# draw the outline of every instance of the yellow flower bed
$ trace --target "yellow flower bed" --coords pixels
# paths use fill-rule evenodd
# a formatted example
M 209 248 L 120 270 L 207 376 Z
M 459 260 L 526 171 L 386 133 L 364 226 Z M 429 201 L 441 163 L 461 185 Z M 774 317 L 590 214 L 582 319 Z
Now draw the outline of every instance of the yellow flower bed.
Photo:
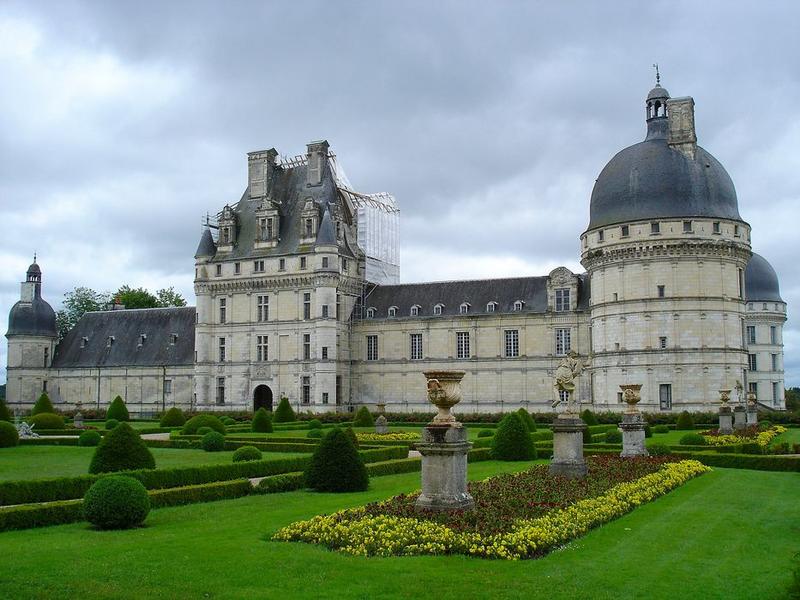
M 705 438 L 707 445 L 716 446 L 723 446 L 750 443 L 756 443 L 763 448 L 767 447 L 776 436 L 786 432 L 786 427 L 776 425 L 766 430 L 760 432 L 753 438 L 744 437 L 733 434 L 713 436 L 702 436 Z
M 639 506 L 671 491 L 692 478 L 711 470 L 697 461 L 686 460 L 665 464 L 656 472 L 627 483 L 618 484 L 598 497 L 581 500 L 565 508 L 550 511 L 539 518 L 516 520 L 507 532 L 486 536 L 472 532 L 457 532 L 445 526 L 429 520 L 388 516 L 368 516 L 362 508 L 351 509 L 294 523 L 278 531 L 271 539 L 281 541 L 300 541 L 324 545 L 345 553 L 364 556 L 431 555 L 459 553 L 478 557 L 514 560 L 534 557 L 580 536 L 597 526 L 624 515 Z
M 357 433 L 356 436 L 359 442 L 382 441 L 415 441 L 420 439 L 420 437 L 417 433 L 411 432 L 397 432 L 393 433 L 380 434 L 376 433 Z

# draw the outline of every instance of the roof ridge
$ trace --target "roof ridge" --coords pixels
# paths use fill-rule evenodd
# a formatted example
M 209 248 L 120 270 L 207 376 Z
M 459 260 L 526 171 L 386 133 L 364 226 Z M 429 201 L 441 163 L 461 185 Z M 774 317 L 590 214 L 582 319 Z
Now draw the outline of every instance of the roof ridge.
M 108 313 L 114 313 L 118 314 L 142 311 L 160 311 L 175 310 L 196 309 L 196 306 L 173 306 L 169 307 L 136 308 L 131 308 L 91 311 L 84 313 L 85 314 Z
M 462 279 L 444 280 L 424 282 L 401 283 L 393 284 L 379 284 L 377 288 L 393 287 L 436 284 L 453 283 L 491 282 L 496 281 L 514 281 L 521 280 L 544 279 L 548 278 L 550 275 L 538 275 L 536 276 L 504 277 L 498 278 L 472 279 Z

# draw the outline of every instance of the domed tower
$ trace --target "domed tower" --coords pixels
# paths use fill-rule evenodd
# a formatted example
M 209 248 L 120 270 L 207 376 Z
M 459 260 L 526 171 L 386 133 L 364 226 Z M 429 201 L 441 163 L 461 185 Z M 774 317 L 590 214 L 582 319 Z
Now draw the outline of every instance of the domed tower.
M 732 388 L 737 380 L 744 382 L 747 359 L 743 338 L 745 307 L 745 269 L 750 258 L 750 226 L 740 218 L 735 188 L 724 167 L 697 143 L 694 124 L 694 100 L 689 97 L 673 99 L 659 83 L 646 96 L 646 139 L 617 153 L 601 172 L 592 191 L 589 225 L 581 237 L 582 261 L 591 281 L 591 329 L 593 402 L 601 408 L 617 409 L 621 401 L 620 384 L 643 384 L 641 407 L 648 411 L 708 410 L 717 403 L 720 388 Z
M 34 403 L 41 392 L 47 390 L 47 373 L 51 363 L 58 336 L 55 313 L 52 308 L 41 296 L 42 272 L 34 257 L 34 262 L 29 266 L 25 281 L 21 283 L 21 299 L 11 308 L 6 336 L 8 341 L 7 402 L 12 409 L 21 409 Z
M 745 273 L 746 325 L 745 335 L 748 357 L 747 386 L 749 391 L 755 393 L 758 401 L 762 404 L 777 409 L 785 409 L 782 328 L 787 318 L 786 311 L 786 303 L 781 299 L 778 277 L 770 263 L 760 255 L 754 253 L 747 265 Z

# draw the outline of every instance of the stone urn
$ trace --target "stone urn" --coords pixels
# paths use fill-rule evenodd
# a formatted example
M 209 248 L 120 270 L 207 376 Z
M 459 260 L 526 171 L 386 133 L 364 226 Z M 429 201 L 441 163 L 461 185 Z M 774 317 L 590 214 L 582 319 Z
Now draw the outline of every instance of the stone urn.
M 727 407 L 730 400 L 730 396 L 731 390 L 729 389 L 723 389 L 719 390 L 721 406 Z
M 751 410 L 756 406 L 757 400 L 756 394 L 753 392 L 748 392 L 746 397 L 747 399 L 747 404 L 748 406 Z
M 377 403 L 376 405 L 378 413 L 381 415 L 385 414 L 385 410 L 386 404 L 384 403 Z
M 427 390 L 428 400 L 437 407 L 438 413 L 433 419 L 431 424 L 453 426 L 458 424 L 450 409 L 462 400 L 461 382 L 466 371 L 428 371 L 423 373 L 427 381 Z
M 623 399 L 627 404 L 625 412 L 628 414 L 636 414 L 639 412 L 637 406 L 641 399 L 641 392 L 642 384 L 628 384 L 619 386 L 622 389 Z

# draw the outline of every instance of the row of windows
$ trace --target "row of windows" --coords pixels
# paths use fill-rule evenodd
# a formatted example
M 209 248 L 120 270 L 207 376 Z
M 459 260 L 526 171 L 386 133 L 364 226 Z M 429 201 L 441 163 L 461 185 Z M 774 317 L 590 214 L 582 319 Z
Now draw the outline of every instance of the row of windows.
M 757 344 L 756 330 L 756 326 L 750 325 L 746 327 L 746 344 Z M 769 326 L 769 343 L 772 345 L 778 345 L 777 327 L 775 326 Z
M 265 295 L 258 295 L 255 300 L 256 304 L 256 320 L 259 322 L 265 322 L 269 320 L 270 311 L 269 296 Z M 227 323 L 227 298 L 218 298 L 218 321 L 221 325 Z M 303 303 L 302 307 L 304 320 L 311 320 L 311 292 L 303 292 Z M 330 318 L 330 307 L 326 304 L 320 305 L 320 317 L 325 318 Z M 336 309 L 335 313 L 336 319 L 339 319 L 340 311 L 340 295 L 336 296 Z M 199 323 L 199 313 L 197 319 Z
M 519 330 L 504 330 L 503 356 L 507 358 L 515 358 L 520 356 Z M 472 357 L 470 332 L 456 332 L 455 343 L 455 355 L 457 359 L 467 359 Z M 571 349 L 571 333 L 569 328 L 560 328 L 555 330 L 555 355 L 566 355 Z M 409 355 L 411 360 L 422 360 L 424 356 L 422 333 L 409 333 Z M 366 361 L 379 361 L 378 335 L 366 335 Z
M 758 371 L 758 355 L 753 353 L 754 354 L 748 354 L 748 367 L 750 371 Z M 770 370 L 774 372 L 779 371 L 779 361 L 778 354 L 770 354 Z
M 682 229 L 683 233 L 694 233 L 694 222 L 691 220 L 684 220 L 682 223 Z M 661 233 L 661 223 L 657 222 L 650 222 L 650 231 L 651 235 L 657 235 Z M 625 238 L 630 236 L 630 225 L 620 225 L 620 237 Z M 716 221 L 712 223 L 712 230 L 713 234 L 721 234 L 721 222 Z M 600 229 L 597 233 L 598 237 L 598 242 L 603 242 L 605 237 L 605 230 Z M 740 233 L 739 225 L 734 225 L 734 236 L 739 237 Z
M 253 260 L 253 273 L 266 273 L 266 261 L 262 259 Z M 308 267 L 307 257 L 301 256 L 299 259 L 299 269 L 305 271 Z M 348 273 L 349 264 L 347 258 L 341 258 L 341 269 L 343 273 Z M 286 258 L 280 258 L 278 262 L 278 272 L 286 271 Z M 215 264 L 215 277 L 223 277 L 223 264 Z M 242 275 L 241 262 L 234 262 L 234 275 Z M 322 260 L 322 268 L 325 269 L 329 268 L 329 257 L 323 255 Z
M 147 341 L 148 337 L 146 333 L 140 333 L 138 339 L 137 348 L 143 347 Z M 106 348 L 112 348 L 117 340 L 114 335 L 110 335 L 106 337 Z M 83 336 L 80 341 L 80 348 L 83 349 L 89 346 L 90 340 L 89 336 Z M 177 343 L 179 335 L 173 332 L 169 337 L 169 344 L 174 345 Z M 46 353 L 45 358 L 47 361 L 47 349 L 44 349 Z
M 302 404 L 306 405 L 310 404 L 311 398 L 311 376 L 301 376 L 301 400 Z M 219 406 L 225 404 L 226 398 L 226 377 L 217 377 L 216 394 L 216 402 Z M 341 396 L 341 376 L 336 376 L 335 402 L 339 405 L 339 399 Z M 326 406 L 329 402 L 329 392 L 322 392 L 321 396 L 322 404 Z M 171 393 L 171 381 L 165 379 L 165 393 Z M 170 385 L 168 392 L 166 387 L 169 382 Z
M 256 335 L 256 362 L 263 362 L 269 360 L 269 336 L 265 335 Z M 311 360 L 311 334 L 303 334 L 302 351 L 302 360 Z M 225 362 L 227 356 L 226 352 L 227 346 L 227 342 L 225 337 L 218 337 L 218 358 L 219 362 Z M 329 354 L 327 345 L 321 348 L 321 360 L 327 360 Z
M 783 305 L 780 303 L 773 303 L 774 308 L 772 309 L 776 312 L 783 312 Z M 764 302 L 765 303 L 761 303 L 761 310 L 764 311 L 770 310 L 768 303 Z M 746 305 L 748 310 L 754 310 L 754 302 L 750 302 Z

